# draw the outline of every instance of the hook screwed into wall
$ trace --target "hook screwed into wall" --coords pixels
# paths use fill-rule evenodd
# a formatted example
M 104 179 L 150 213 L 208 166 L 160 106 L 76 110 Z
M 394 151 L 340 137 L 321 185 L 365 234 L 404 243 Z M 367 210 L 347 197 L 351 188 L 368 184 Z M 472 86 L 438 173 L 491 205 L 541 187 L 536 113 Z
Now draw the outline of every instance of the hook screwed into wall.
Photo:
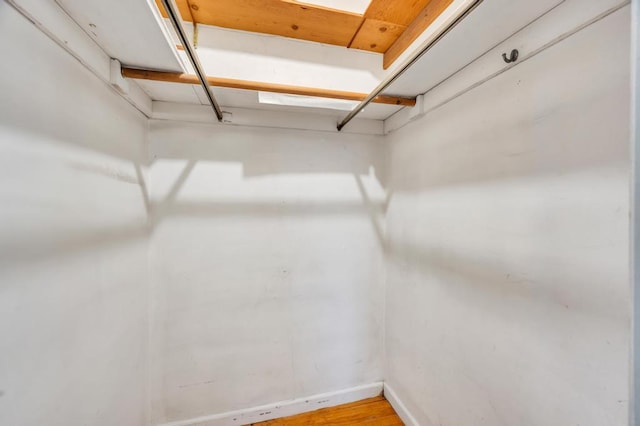
M 506 53 L 503 53 L 502 56 L 503 60 L 507 63 L 511 63 L 516 61 L 517 60 L 519 55 L 519 51 L 517 49 L 513 49 L 511 52 L 509 57 L 508 58 Z

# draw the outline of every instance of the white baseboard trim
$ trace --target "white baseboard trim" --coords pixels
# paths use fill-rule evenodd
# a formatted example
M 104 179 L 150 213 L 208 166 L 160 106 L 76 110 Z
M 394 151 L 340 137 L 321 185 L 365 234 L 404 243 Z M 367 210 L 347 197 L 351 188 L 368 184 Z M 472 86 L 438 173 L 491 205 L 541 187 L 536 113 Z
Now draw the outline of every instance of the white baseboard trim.
M 252 408 L 172 422 L 166 423 L 158 426 L 220 426 L 243 425 L 304 413 L 327 407 L 331 407 L 377 396 L 383 392 L 383 382 L 378 382 L 351 388 L 317 395 L 269 404 Z
M 385 382 L 384 385 L 384 395 L 406 426 L 420 426 L 415 417 L 411 414 L 407 408 L 398 397 L 394 390 Z

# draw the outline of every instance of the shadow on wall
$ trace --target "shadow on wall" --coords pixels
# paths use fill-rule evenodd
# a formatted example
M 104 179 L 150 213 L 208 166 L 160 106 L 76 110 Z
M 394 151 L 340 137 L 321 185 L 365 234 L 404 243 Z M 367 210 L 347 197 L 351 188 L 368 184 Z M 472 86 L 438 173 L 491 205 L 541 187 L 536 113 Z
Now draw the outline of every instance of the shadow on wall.
M 541 307 L 551 306 L 619 319 L 626 317 L 626 296 L 628 241 L 628 176 L 629 172 L 628 135 L 628 69 L 615 65 L 616 52 L 607 51 L 610 61 L 595 53 L 589 40 L 575 37 L 565 43 L 583 43 L 570 47 L 573 54 L 580 52 L 581 60 L 568 60 L 567 50 L 558 45 L 473 89 L 454 98 L 389 136 L 391 177 L 387 186 L 394 192 L 394 203 L 388 208 L 387 223 L 390 228 L 388 254 L 401 272 L 416 271 L 424 287 L 436 284 L 453 297 L 476 304 L 486 303 L 484 310 L 491 313 L 491 299 L 503 301 L 505 305 L 533 298 Z M 610 39 L 612 45 L 624 50 L 625 46 Z M 602 283 L 617 283 L 604 290 Z
M 378 135 L 366 135 L 332 132 L 278 129 L 274 128 L 179 122 L 171 121 L 151 120 L 150 129 L 151 148 L 150 165 L 159 160 L 190 160 L 206 162 L 224 162 L 241 163 L 243 176 L 250 177 L 264 175 L 329 173 L 356 174 L 369 174 L 372 166 L 375 170 L 377 179 L 384 185 L 386 178 L 382 148 L 383 137 Z
M 154 121 L 152 125 L 150 179 L 154 182 L 149 204 L 152 224 L 156 228 L 166 217 L 251 216 L 368 215 L 381 246 L 385 246 L 383 219 L 390 196 L 384 188 L 385 176 L 382 137 L 260 128 L 242 128 L 230 126 Z
M 532 72 L 542 77 L 528 82 L 508 74 L 501 76 L 512 80 L 503 85 L 492 81 L 436 109 L 421 119 L 390 135 L 389 140 L 393 153 L 392 158 L 394 174 L 403 178 L 393 180 L 392 187 L 397 191 L 437 190 L 446 187 L 461 186 L 493 181 L 503 181 L 544 175 L 549 176 L 616 164 L 628 157 L 628 126 L 620 125 L 620 117 L 628 117 L 628 106 L 620 100 L 628 97 L 628 84 L 617 75 L 610 78 L 617 82 L 615 89 L 596 87 L 585 91 L 580 84 L 566 85 L 552 95 L 544 88 L 550 84 L 547 70 L 539 69 Z M 606 145 L 601 141 L 612 141 Z
M 150 122 L 151 162 L 149 169 L 151 218 L 153 229 L 150 260 L 155 276 L 151 283 L 157 302 L 150 340 L 153 348 L 152 418 L 161 423 L 220 413 L 369 383 L 381 379 L 382 273 L 383 221 L 387 195 L 384 185 L 383 137 L 322 132 L 159 121 Z
M 5 224 L 0 241 L 0 265 L 10 266 L 14 263 L 52 259 L 89 252 L 93 249 L 131 243 L 144 238 L 149 234 L 147 219 L 148 196 L 144 177 L 146 164 L 142 116 L 135 117 L 125 110 L 121 115 L 119 109 L 112 118 L 121 122 L 122 130 L 114 130 L 106 124 L 97 123 L 93 120 L 76 117 L 73 131 L 64 127 L 65 120 L 54 120 L 51 114 L 42 114 L 40 121 L 0 126 L 0 139 L 4 141 L 2 148 L 4 184 L 0 189 L 0 197 L 3 201 L 2 217 Z M 132 132 L 126 138 L 122 135 L 128 131 Z
M 96 247 L 114 245 L 130 241 L 147 233 L 145 211 L 140 195 L 141 176 L 147 163 L 146 136 L 146 118 L 123 99 L 117 96 L 92 74 L 78 65 L 75 59 L 61 52 L 59 47 L 37 32 L 20 17 L 12 18 L 13 10 L 7 7 L 2 16 L 5 30 L 24 43 L 3 43 L 5 56 L 13 59 L 1 63 L 3 100 L 0 104 L 0 159 L 4 184 L 0 186 L 2 229 L 0 239 L 0 264 L 9 266 L 14 262 L 54 258 L 84 252 Z M 28 49 L 30 61 L 21 60 Z
M 153 142 L 151 162 L 147 164 L 139 148 L 113 137 L 116 143 L 103 143 L 110 135 L 109 129 L 95 138 L 57 139 L 54 127 L 52 136 L 30 128 L 25 156 L 33 155 L 50 166 L 54 165 L 69 183 L 80 180 L 87 185 L 95 185 L 97 191 L 132 185 L 139 188 L 123 190 L 126 215 L 116 214 L 120 207 L 110 204 L 100 207 L 101 202 L 89 198 L 72 200 L 73 193 L 60 193 L 62 200 L 36 201 L 41 204 L 31 213 L 39 225 L 28 229 L 13 229 L 0 246 L 3 263 L 63 256 L 88 250 L 93 247 L 117 245 L 148 235 L 167 216 L 294 216 L 352 214 L 369 216 L 380 243 L 384 248 L 383 218 L 390 196 L 384 190 L 385 175 L 381 137 L 259 128 L 242 128 L 168 122 L 159 122 L 153 127 L 161 129 Z M 150 194 L 147 183 L 147 171 L 167 184 L 167 192 Z M 197 198 L 183 192 L 194 172 L 205 172 L 195 180 Z M 181 167 L 178 174 L 170 176 L 155 169 L 167 162 Z M 33 140 L 41 140 L 57 146 L 50 149 L 55 158 L 47 157 L 48 152 L 36 153 L 43 147 L 32 144 Z M 224 173 L 225 165 L 241 169 L 241 175 Z M 63 223 L 75 215 L 94 218 Z M 235 185 L 224 188 L 226 178 L 233 180 Z M 146 219 L 139 214 L 141 206 L 146 213 Z M 46 213 L 50 220 L 50 224 L 42 217 Z M 52 187 L 37 190 L 57 191 Z M 208 180 L 207 169 L 214 172 Z M 94 208 L 100 208 L 101 213 L 95 214 Z M 131 198 L 135 190 L 138 200 Z

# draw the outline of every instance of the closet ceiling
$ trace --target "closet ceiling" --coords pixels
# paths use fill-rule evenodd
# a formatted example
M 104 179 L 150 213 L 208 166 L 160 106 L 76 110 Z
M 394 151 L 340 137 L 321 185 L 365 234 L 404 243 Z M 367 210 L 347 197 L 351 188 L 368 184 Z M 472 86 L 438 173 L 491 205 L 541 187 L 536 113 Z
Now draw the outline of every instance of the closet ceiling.
M 385 70 L 454 0 L 372 0 L 363 15 L 351 12 L 293 0 L 176 0 L 183 19 L 194 23 L 287 37 L 385 54 L 383 63 Z M 160 1 L 156 0 L 157 7 L 166 15 Z
M 406 1 L 324 0 L 307 0 L 321 5 L 316 6 L 282 0 L 251 0 L 255 4 L 262 4 L 256 9 L 260 16 L 266 3 L 298 9 L 298 14 L 278 16 L 280 24 L 298 25 L 297 40 L 290 37 L 273 37 L 255 29 L 249 32 L 203 24 L 199 29 L 199 43 L 197 51 L 208 75 L 270 83 L 309 86 L 330 90 L 369 92 L 386 75 L 380 66 L 381 54 L 355 49 L 354 43 L 358 36 L 365 37 L 367 26 L 376 21 L 390 23 L 404 27 L 409 15 L 425 4 L 425 0 Z M 139 1 L 121 0 L 55 0 L 111 57 L 119 59 L 126 67 L 193 73 L 189 68 L 183 51 L 176 49 L 176 42 L 168 31 L 154 0 Z M 426 92 L 469 63 L 563 1 L 559 0 L 541 0 L 525 3 L 508 0 L 487 0 L 386 90 L 385 94 L 409 97 Z M 362 25 L 354 30 L 353 40 L 349 40 L 350 49 L 329 44 L 300 41 L 300 34 L 308 34 L 305 21 L 292 21 L 291 16 L 305 16 L 308 11 L 317 9 L 350 16 L 359 16 Z M 346 112 L 329 109 L 281 106 L 260 103 L 258 91 L 213 87 L 214 93 L 223 107 L 317 112 L 342 118 Z M 207 105 L 206 96 L 199 85 L 173 83 L 136 79 L 136 83 L 154 100 L 161 101 Z M 192 21 L 193 6 L 220 3 L 233 4 L 234 10 L 244 11 L 255 18 L 256 12 L 245 8 L 249 0 L 178 0 L 183 12 L 189 11 L 187 19 Z M 394 105 L 371 104 L 358 116 L 362 118 L 385 119 L 403 107 Z M 230 25 L 247 25 L 245 14 L 235 18 L 224 18 Z M 355 6 L 349 11 L 337 11 L 326 6 L 339 7 L 343 5 Z M 335 25 L 324 22 L 320 29 L 334 29 Z M 311 68 L 324 71 L 309 78 Z M 526 46 L 514 46 L 526 54 Z M 256 26 L 267 19 L 255 20 Z M 461 0 L 453 0 L 452 9 Z M 494 60 L 503 62 L 497 53 Z

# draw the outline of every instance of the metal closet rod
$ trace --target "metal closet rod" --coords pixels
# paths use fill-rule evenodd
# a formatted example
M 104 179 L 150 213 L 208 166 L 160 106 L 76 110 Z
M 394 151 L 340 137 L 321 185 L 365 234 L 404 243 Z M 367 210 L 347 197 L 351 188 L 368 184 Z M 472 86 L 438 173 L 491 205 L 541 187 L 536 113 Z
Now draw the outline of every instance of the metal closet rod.
M 183 27 L 180 15 L 174 0 L 161 0 L 167 14 L 193 67 L 197 76 L 214 111 L 218 121 L 222 122 L 223 116 L 222 111 L 215 98 L 209 85 L 206 75 L 190 42 Z
M 443 38 L 459 23 L 473 11 L 484 0 L 476 0 L 468 6 L 464 12 L 439 33 L 437 37 L 420 50 L 416 52 L 410 57 L 399 67 L 397 71 L 389 76 L 384 80 L 364 99 L 337 125 L 337 130 L 339 131 L 367 106 L 376 97 L 396 80 L 408 69 L 414 64 L 426 53 Z

